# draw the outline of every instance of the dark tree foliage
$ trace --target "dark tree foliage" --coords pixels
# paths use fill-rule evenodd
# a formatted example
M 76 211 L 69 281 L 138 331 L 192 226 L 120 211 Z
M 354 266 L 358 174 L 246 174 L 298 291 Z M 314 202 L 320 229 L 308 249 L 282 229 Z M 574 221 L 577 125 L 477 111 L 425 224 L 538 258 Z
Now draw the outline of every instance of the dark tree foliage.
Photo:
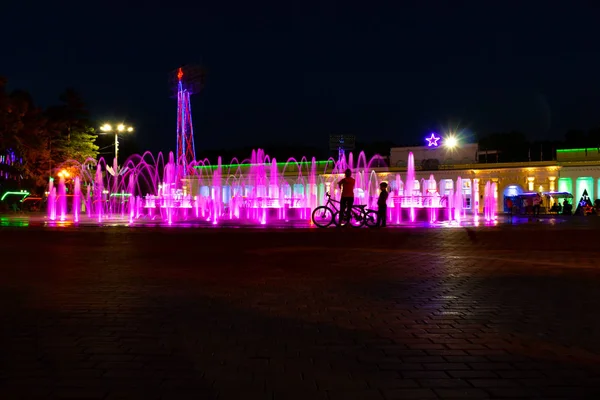
M 89 113 L 80 95 L 74 89 L 68 89 L 59 97 L 60 105 L 49 107 L 46 113 L 48 120 L 47 126 L 51 139 L 52 147 L 51 151 L 59 160 L 66 161 L 72 160 L 82 162 L 89 158 L 96 158 L 98 151 L 98 147 L 95 143 L 97 136 L 93 127 L 89 119 Z
M 6 89 L 7 80 L 0 77 L 0 153 L 14 151 L 22 161 L 12 166 L 17 171 L 17 175 L 30 183 L 32 187 L 42 187 L 47 183 L 49 176 L 53 175 L 56 169 L 67 161 L 72 160 L 82 162 L 89 157 L 96 158 L 98 148 L 95 143 L 96 137 L 93 125 L 88 118 L 89 114 L 83 101 L 77 92 L 71 89 L 66 90 L 60 97 L 60 104 L 43 110 L 35 105 L 33 98 L 29 93 L 18 89 L 10 93 Z

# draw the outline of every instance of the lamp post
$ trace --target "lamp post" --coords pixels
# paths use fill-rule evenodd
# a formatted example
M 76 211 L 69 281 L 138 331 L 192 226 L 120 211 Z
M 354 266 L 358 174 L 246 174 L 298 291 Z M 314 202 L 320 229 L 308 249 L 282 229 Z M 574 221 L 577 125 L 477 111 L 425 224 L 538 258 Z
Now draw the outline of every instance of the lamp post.
M 127 126 L 121 123 L 114 128 L 111 124 L 105 123 L 100 128 L 101 132 L 108 133 L 113 132 L 115 136 L 115 158 L 118 164 L 118 143 L 119 145 L 118 139 L 119 135 L 126 132 L 131 133 L 135 129 L 131 126 Z

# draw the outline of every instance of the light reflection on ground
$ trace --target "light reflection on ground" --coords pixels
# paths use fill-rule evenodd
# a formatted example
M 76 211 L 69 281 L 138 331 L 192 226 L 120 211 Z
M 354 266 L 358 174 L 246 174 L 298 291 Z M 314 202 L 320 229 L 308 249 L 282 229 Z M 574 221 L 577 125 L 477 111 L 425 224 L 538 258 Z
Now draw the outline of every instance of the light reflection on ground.
M 265 225 L 258 223 L 245 223 L 225 221 L 215 225 L 211 222 L 178 222 L 169 224 L 156 220 L 138 220 L 131 222 L 127 219 L 109 219 L 101 221 L 85 218 L 78 222 L 68 221 L 49 221 L 45 216 L 38 214 L 29 215 L 25 214 L 5 214 L 0 216 L 0 227 L 36 227 L 59 228 L 90 227 L 120 227 L 143 228 L 194 228 L 198 229 L 221 228 L 237 229 L 241 228 L 264 229 L 320 229 L 309 222 L 283 222 Z M 390 225 L 385 229 L 434 228 L 491 228 L 502 225 L 512 225 L 522 227 L 533 227 L 541 225 L 548 226 L 567 225 L 585 228 L 596 227 L 600 225 L 600 218 L 591 217 L 545 215 L 537 217 L 517 216 L 499 216 L 496 221 L 485 221 L 483 217 L 475 218 L 468 218 L 460 222 L 416 223 L 408 223 L 396 225 Z M 337 229 L 333 226 L 326 229 Z M 348 227 L 342 229 L 356 229 Z

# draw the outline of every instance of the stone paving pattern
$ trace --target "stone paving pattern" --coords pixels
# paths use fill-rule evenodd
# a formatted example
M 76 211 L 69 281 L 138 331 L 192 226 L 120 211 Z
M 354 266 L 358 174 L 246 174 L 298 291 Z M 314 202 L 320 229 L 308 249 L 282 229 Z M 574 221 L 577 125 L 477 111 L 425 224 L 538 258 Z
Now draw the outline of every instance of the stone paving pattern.
M 498 399 L 529 398 L 600 399 L 599 249 L 595 230 L 534 224 L 488 228 L 357 230 L 353 229 L 301 230 L 72 228 L 64 229 L 0 228 L 0 399 L 330 399 Z

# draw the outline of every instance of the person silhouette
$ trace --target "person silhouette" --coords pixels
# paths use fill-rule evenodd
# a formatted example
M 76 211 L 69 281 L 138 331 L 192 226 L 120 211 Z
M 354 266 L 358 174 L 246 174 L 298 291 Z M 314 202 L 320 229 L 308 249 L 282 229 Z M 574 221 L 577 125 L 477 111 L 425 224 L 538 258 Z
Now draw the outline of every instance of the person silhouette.
M 386 182 L 380 182 L 380 192 L 377 204 L 378 204 L 378 212 L 377 210 L 378 218 L 378 226 L 382 227 L 386 227 L 387 217 L 387 201 L 389 194 L 387 189 L 388 185 Z

